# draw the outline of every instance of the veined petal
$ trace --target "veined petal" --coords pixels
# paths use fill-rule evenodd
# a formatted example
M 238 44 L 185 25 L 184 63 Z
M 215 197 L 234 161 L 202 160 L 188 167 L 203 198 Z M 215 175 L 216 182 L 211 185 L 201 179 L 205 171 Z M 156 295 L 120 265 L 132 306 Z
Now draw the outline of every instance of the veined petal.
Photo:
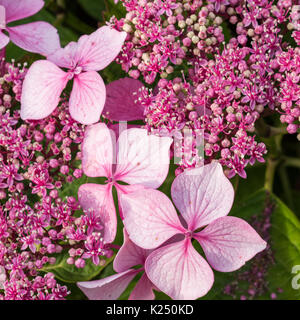
M 8 44 L 10 40 L 9 37 L 4 34 L 5 33 L 0 32 L 0 49 L 4 48 Z M 2 58 L 1 56 L 0 58 Z
M 142 276 L 131 293 L 128 300 L 154 300 L 155 298 L 155 296 L 153 290 L 153 285 L 145 273 L 144 272 Z
M 80 38 L 78 42 L 76 57 L 77 63 L 86 71 L 98 71 L 103 69 L 111 63 L 117 56 L 120 52 L 127 35 L 126 32 L 120 32 L 107 26 L 103 26 L 90 35 L 85 35 Z
M 47 59 L 55 64 L 60 67 L 63 68 L 71 69 L 76 68 L 77 60 L 76 62 L 77 43 L 73 41 L 69 43 L 68 44 L 68 45 L 63 48 L 61 48 L 51 54 L 47 56 Z
M 89 300 L 114 300 L 118 299 L 123 292 L 139 271 L 131 269 L 124 272 L 113 275 L 100 280 L 91 281 L 83 282 L 78 282 L 77 285 L 83 292 L 87 296 Z
M 84 210 L 93 210 L 99 215 L 104 228 L 104 234 L 103 238 L 105 242 L 110 243 L 114 241 L 116 235 L 117 227 L 117 220 L 113 197 L 112 192 L 112 186 L 108 184 L 104 185 L 88 183 L 88 184 L 81 185 L 78 191 L 78 196 L 79 202 L 81 206 Z
M 213 272 L 208 264 L 193 247 L 189 238 L 160 248 L 151 253 L 146 260 L 145 267 L 146 273 L 151 282 L 163 292 L 170 296 L 172 299 L 179 300 L 189 300 L 196 299 L 206 294 L 212 287 L 214 280 Z
M 139 191 L 140 190 L 145 189 L 145 187 L 141 185 L 123 185 L 116 183 L 115 186 L 117 190 L 118 201 L 120 205 L 121 201 L 120 203 L 122 194 L 126 194 Z M 121 206 L 119 206 L 119 213 L 122 220 L 124 219 L 124 217 Z
M 103 112 L 103 116 L 113 121 L 130 121 L 144 119 L 144 106 L 137 101 L 137 97 L 136 93 L 144 86 L 143 83 L 137 80 L 129 78 L 123 78 L 110 83 L 106 86 L 107 94 L 105 106 Z
M 37 120 L 42 119 L 50 115 L 58 105 L 60 96 L 68 81 L 67 74 L 51 62 L 43 60 L 33 62 L 27 73 L 23 84 L 21 100 L 21 118 L 24 120 Z
M 122 247 L 121 247 L 116 256 L 113 263 L 114 270 L 117 272 L 122 272 L 131 268 L 138 265 L 144 265 L 144 263 L 149 252 L 149 250 L 146 250 L 141 248 L 136 245 L 130 240 L 126 231 L 124 227 L 123 232 L 123 238 L 124 238 Z
M 153 135 L 149 135 L 146 129 L 133 128 L 122 132 L 119 137 L 118 144 L 117 161 L 116 174 L 115 172 L 116 179 L 132 184 L 141 184 L 147 187 L 154 188 L 158 188 L 163 182 L 167 176 L 169 169 L 170 158 L 169 151 L 173 140 L 168 137 L 160 137 Z
M 41 10 L 44 5 L 44 1 L 42 0 L 0 0 L 0 5 L 4 6 L 6 10 L 6 21 L 7 23 L 18 20 L 34 15 L 36 13 Z
M 220 164 L 216 163 L 212 163 L 196 169 L 187 170 L 175 178 L 171 188 L 171 194 L 174 203 L 186 221 L 190 230 L 195 230 L 210 223 L 219 217 L 226 216 L 231 209 L 234 197 L 234 191 L 230 182 L 226 177 Z
M 116 136 L 117 141 L 119 137 L 122 132 L 131 128 L 141 128 L 141 125 L 135 125 L 129 124 L 126 122 L 121 122 L 117 123 L 108 123 L 108 128 L 114 131 L 114 132 Z
M 114 161 L 114 147 L 116 143 L 115 140 L 114 133 L 110 130 L 107 127 L 104 123 L 99 123 L 87 127 L 85 133 L 84 139 L 82 145 L 82 165 L 83 171 L 87 176 L 92 177 L 112 177 L 112 165 Z
M 20 25 L 20 26 L 11 27 L 7 28 L 11 41 L 15 43 L 18 46 L 27 51 L 37 53 L 46 56 L 59 49 L 60 47 L 60 42 L 58 34 L 57 29 L 50 24 L 46 22 L 32 22 L 32 23 Z
M 74 78 L 74 82 L 69 104 L 70 112 L 73 119 L 83 124 L 87 125 L 92 124 L 99 121 L 104 105 L 106 97 L 106 92 L 105 85 L 101 77 L 98 73 L 94 71 L 85 72 L 78 75 Z
M 4 6 L 0 5 L 0 23 L 1 29 L 7 28 L 6 27 L 6 8 Z
M 137 245 L 145 249 L 153 249 L 159 246 L 174 235 L 180 233 L 184 233 L 185 231 L 180 222 L 175 209 L 173 205 L 166 195 L 159 191 L 150 189 L 146 189 L 127 194 L 123 194 L 120 198 L 120 203 L 124 217 L 123 223 L 131 240 Z
M 219 218 L 211 223 L 203 230 L 195 235 L 194 238 L 198 240 L 204 251 L 207 259 L 211 266 L 216 270 L 223 272 L 229 272 L 237 270 L 258 253 L 266 248 L 266 243 L 250 225 L 245 221 L 236 217 L 227 216 Z

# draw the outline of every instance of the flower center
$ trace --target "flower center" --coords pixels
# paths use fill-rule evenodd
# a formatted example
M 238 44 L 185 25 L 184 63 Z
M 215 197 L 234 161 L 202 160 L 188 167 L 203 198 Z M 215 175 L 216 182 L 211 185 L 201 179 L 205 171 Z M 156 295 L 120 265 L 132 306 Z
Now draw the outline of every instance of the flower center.
M 185 238 L 191 239 L 193 235 L 193 232 L 188 230 L 184 233 Z
M 83 70 L 81 66 L 78 66 L 74 68 L 69 70 L 68 73 L 68 78 L 69 80 L 73 79 L 75 75 L 79 75 L 82 71 Z
M 114 177 L 111 177 L 107 178 L 108 179 L 104 182 L 108 184 L 113 184 L 114 186 L 115 182 L 116 182 Z

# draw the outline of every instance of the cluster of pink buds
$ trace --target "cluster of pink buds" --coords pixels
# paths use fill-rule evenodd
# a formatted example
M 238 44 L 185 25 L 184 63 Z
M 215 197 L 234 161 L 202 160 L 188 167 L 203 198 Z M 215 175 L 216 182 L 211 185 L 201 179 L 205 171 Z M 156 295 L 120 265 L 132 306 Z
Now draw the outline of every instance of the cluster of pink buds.
M 125 7 L 128 12 L 125 18 L 118 21 L 112 19 L 111 22 L 117 29 L 126 31 L 128 35 L 127 40 L 117 61 L 121 64 L 123 69 L 134 79 L 141 77 L 149 84 L 153 83 L 158 77 L 165 78 L 174 73 L 175 70 L 182 68 L 183 61 L 192 62 L 206 54 L 214 53 L 224 40 L 221 25 L 223 21 L 221 17 L 213 13 L 214 9 L 214 5 L 204 5 L 203 0 L 188 0 L 184 1 L 170 0 L 166 1 L 158 0 L 147 1 L 143 0 L 124 0 L 123 2 Z
M 275 2 L 266 0 L 260 1 L 175 1 L 151 1 L 123 0 L 127 13 L 125 19 L 110 21 L 116 29 L 126 31 L 128 35 L 118 60 L 131 77 L 152 84 L 155 80 L 158 85 L 154 88 L 140 88 L 137 98 L 139 105 L 144 105 L 146 126 L 149 132 L 175 137 L 174 156 L 179 158 L 176 175 L 186 168 L 196 167 L 216 159 L 224 166 L 227 176 L 231 178 L 237 174 L 242 177 L 246 177 L 245 166 L 264 161 L 264 157 L 267 152 L 265 144 L 256 138 L 257 123 L 264 124 L 264 118 L 277 113 L 281 113 L 280 121 L 288 124 L 287 131 L 292 134 L 297 132 L 299 127 L 299 67 L 300 59 L 299 50 L 291 48 L 284 38 L 286 34 L 297 40 L 300 19 L 296 1 L 287 0 Z M 235 33 L 225 46 L 226 32 Z M 286 27 L 283 31 L 281 25 L 285 21 Z M 188 133 L 189 137 L 184 139 Z

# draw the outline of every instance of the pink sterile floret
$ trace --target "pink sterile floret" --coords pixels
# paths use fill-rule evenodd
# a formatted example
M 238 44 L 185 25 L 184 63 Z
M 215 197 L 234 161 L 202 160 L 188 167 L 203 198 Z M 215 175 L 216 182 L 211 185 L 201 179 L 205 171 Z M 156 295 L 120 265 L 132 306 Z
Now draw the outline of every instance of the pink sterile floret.
M 23 84 L 23 90 L 21 100 L 21 116 L 23 120 L 36 120 L 45 118 L 52 113 L 58 104 L 60 96 L 69 81 L 73 79 L 73 88 L 71 94 L 69 103 L 70 113 L 73 119 L 81 123 L 86 125 L 94 123 L 98 121 L 104 107 L 106 95 L 105 85 L 101 77 L 97 71 L 102 70 L 114 60 L 119 53 L 126 37 L 126 33 L 117 31 L 106 26 L 100 28 L 89 36 L 85 35 L 81 37 L 77 43 L 73 42 L 49 55 L 47 61 L 44 60 L 36 61 L 29 69 Z M 67 73 L 59 68 L 67 68 Z
M 247 222 L 239 218 L 227 216 L 233 203 L 234 191 L 231 184 L 224 174 L 221 165 L 215 162 L 200 168 L 187 170 L 174 179 L 171 191 L 173 201 L 184 219 L 182 224 L 172 203 L 166 195 L 156 190 L 140 190 L 136 192 L 122 195 L 120 201 L 124 218 L 123 222 L 131 240 L 137 245 L 145 249 L 156 249 L 147 258 L 145 264 L 146 274 L 154 285 L 174 299 L 195 299 L 206 294 L 213 285 L 214 277 L 211 267 L 218 271 L 227 272 L 237 270 L 255 255 L 266 247 L 266 243 Z M 204 250 L 208 263 L 202 257 L 194 248 L 192 244 L 192 239 L 198 241 Z M 182 240 L 157 248 L 173 236 L 181 233 Z
M 84 174 L 90 177 L 108 177 L 107 184 L 103 185 L 91 183 L 85 184 L 80 186 L 78 193 L 79 202 L 84 209 L 94 209 L 101 217 L 103 225 L 105 225 L 104 240 L 109 243 L 113 241 L 116 235 L 117 221 L 112 193 L 112 187 L 116 186 L 119 198 L 121 194 L 133 192 L 143 188 L 158 188 L 163 182 L 168 174 L 170 158 L 169 152 L 172 139 L 167 137 L 160 137 L 148 134 L 146 129 L 134 128 L 123 131 L 120 135 L 117 144 L 113 131 L 108 129 L 106 125 L 102 123 L 98 123 L 87 128 L 82 146 L 82 166 Z M 116 182 L 121 181 L 125 182 L 130 185 L 122 185 Z

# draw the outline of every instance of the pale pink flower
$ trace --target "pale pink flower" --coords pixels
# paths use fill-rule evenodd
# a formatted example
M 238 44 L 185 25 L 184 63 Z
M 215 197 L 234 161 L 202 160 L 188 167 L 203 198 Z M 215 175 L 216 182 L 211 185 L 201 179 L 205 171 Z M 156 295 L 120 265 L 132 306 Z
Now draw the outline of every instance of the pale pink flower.
M 158 188 L 163 182 L 168 174 L 170 158 L 169 152 L 172 139 L 167 137 L 160 137 L 148 134 L 146 129 L 134 128 L 122 131 L 116 144 L 114 137 L 114 132 L 102 123 L 98 123 L 87 128 L 82 146 L 82 168 L 84 173 L 89 177 L 108 177 L 107 184 L 105 185 L 90 183 L 81 185 L 78 192 L 78 197 L 81 205 L 85 210 L 92 209 L 101 216 L 102 223 L 105 227 L 104 240 L 109 243 L 113 241 L 115 237 L 117 228 L 117 221 L 112 191 L 113 185 L 117 189 L 118 197 L 122 194 L 132 192 L 145 187 L 152 188 Z M 122 185 L 117 182 L 122 180 L 130 185 Z
M 124 242 L 115 258 L 113 266 L 115 271 L 119 273 L 100 280 L 81 282 L 77 283 L 78 286 L 90 300 L 114 300 L 119 298 L 122 293 L 137 274 L 143 271 L 143 273 L 129 297 L 129 300 L 153 300 L 155 297 L 153 290 L 154 286 L 148 278 L 144 270 L 144 264 L 147 257 L 151 251 L 143 249 L 135 245 L 129 238 L 124 228 L 123 232 L 124 236 Z M 133 269 L 133 267 L 138 265 L 142 266 L 138 269 Z
M 36 120 L 44 118 L 51 114 L 57 106 L 62 92 L 70 80 L 74 81 L 69 103 L 70 113 L 73 119 L 83 124 L 91 124 L 98 121 L 102 112 L 105 103 L 106 93 L 105 85 L 101 77 L 97 71 L 102 70 L 114 60 L 119 53 L 126 37 L 126 33 L 117 31 L 106 26 L 100 28 L 89 36 L 85 35 L 81 37 L 77 43 L 71 42 L 64 48 L 59 49 L 48 57 L 48 61 L 43 60 L 37 61 L 30 67 L 24 81 L 21 99 L 21 116 L 23 120 Z M 67 73 L 59 68 L 59 67 L 68 69 Z
M 60 43 L 58 34 L 56 29 L 48 23 L 40 21 L 12 27 L 8 26 L 9 23 L 18 20 L 34 15 L 44 6 L 44 1 L 40 0 L 0 0 L 0 50 L 8 44 L 10 40 L 18 46 L 27 51 L 39 53 L 46 56 L 52 53 L 56 50 L 60 48 Z M 8 31 L 9 37 L 2 32 L 3 30 Z
M 255 255 L 266 247 L 266 243 L 247 222 L 239 218 L 227 216 L 233 203 L 234 191 L 229 181 L 225 176 L 220 164 L 213 163 L 203 167 L 186 171 L 178 176 L 173 182 L 171 192 L 173 201 L 182 215 L 182 224 L 172 203 L 167 196 L 156 190 L 141 190 L 131 194 L 122 195 L 120 200 L 124 218 L 123 222 L 131 240 L 137 245 L 145 249 L 154 249 L 160 246 L 174 235 L 181 234 L 182 240 L 161 247 L 152 252 L 146 260 L 145 265 L 146 274 L 154 285 L 174 299 L 196 299 L 206 294 L 212 286 L 214 281 L 214 275 L 211 267 L 218 271 L 227 272 L 237 270 Z M 198 241 L 203 249 L 209 264 L 202 257 L 194 248 L 191 239 Z

